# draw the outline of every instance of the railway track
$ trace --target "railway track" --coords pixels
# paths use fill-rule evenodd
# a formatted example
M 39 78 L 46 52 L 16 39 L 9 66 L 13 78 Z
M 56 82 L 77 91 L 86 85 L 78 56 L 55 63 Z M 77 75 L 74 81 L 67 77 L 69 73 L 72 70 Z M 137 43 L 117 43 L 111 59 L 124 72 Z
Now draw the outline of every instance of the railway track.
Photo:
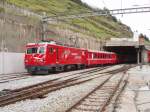
M 50 92 L 58 90 L 62 88 L 68 87 L 76 85 L 81 84 L 94 79 L 100 77 L 105 76 L 101 73 L 99 73 L 102 69 L 101 70 L 95 69 L 91 71 L 82 72 L 82 75 L 78 76 L 77 74 L 66 76 L 66 77 L 70 77 L 71 76 L 71 78 L 66 79 L 66 78 L 63 80 L 59 78 L 57 79 L 51 80 L 37 84 L 22 88 L 9 91 L 8 91 L 0 96 L 0 107 L 11 104 L 12 103 L 26 99 L 29 99 L 41 97 Z M 125 70 L 129 69 L 131 67 L 121 67 L 120 69 L 116 70 L 109 71 L 107 75 L 116 74 L 114 73 L 123 72 Z
M 128 77 L 125 73 L 121 75 L 112 75 L 110 76 L 102 83 L 93 90 L 86 95 L 86 96 L 81 99 L 75 104 L 66 111 L 67 112 L 106 112 L 113 112 L 112 108 L 115 108 L 116 105 L 115 104 L 119 98 L 119 97 L 123 91 L 127 84 Z M 107 106 L 111 104 L 112 102 L 112 106 L 111 110 L 107 109 Z M 112 101 L 113 100 L 115 101 Z
M 0 83 L 10 82 L 11 81 L 25 79 L 33 76 L 29 75 L 31 74 L 25 73 L 20 73 L 16 74 L 11 74 L 1 75 L 0 78 Z
M 30 75 L 32 74 L 24 73 L 20 73 L 16 74 L 9 74 L 1 75 L 0 78 L 0 83 L 4 83 L 17 80 L 26 79 L 34 76 Z M 107 68 L 110 67 L 110 66 L 106 67 L 99 67 L 92 70 L 89 70 L 82 72 L 79 73 L 84 73 L 82 74 L 89 72 L 89 73 L 92 72 L 90 73 L 97 71 L 101 69 L 102 70 Z M 77 73 L 73 74 L 70 75 L 76 75 Z M 67 76 L 66 75 L 66 77 L 67 77 Z M 69 76 L 68 75 L 68 77 L 69 77 Z
M 9 74 L 1 75 L 0 78 L 0 83 L 4 83 L 13 81 L 17 80 L 26 79 L 32 77 L 33 77 L 33 75 L 26 73 L 19 73 L 17 74 Z M 91 70 L 89 70 L 77 73 L 66 76 L 67 77 L 79 74 L 89 73 L 88 72 L 90 73 L 105 69 L 109 68 L 110 67 L 112 66 L 107 66 L 105 67 L 98 67 Z

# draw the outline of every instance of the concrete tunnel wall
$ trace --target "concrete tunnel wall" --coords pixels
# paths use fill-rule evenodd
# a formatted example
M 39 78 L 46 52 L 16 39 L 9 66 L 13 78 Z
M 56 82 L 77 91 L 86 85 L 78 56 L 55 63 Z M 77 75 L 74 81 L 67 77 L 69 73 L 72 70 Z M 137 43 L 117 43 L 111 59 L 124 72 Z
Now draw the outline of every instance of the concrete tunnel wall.
M 3 52 L 0 52 L 0 74 L 4 74 L 15 73 L 26 72 L 24 65 L 24 53 L 17 53 L 5 52 L 1 53 Z
M 131 47 L 127 46 L 108 46 L 103 48 L 108 51 L 115 52 L 118 54 L 123 55 L 125 54 L 129 56 L 128 59 L 132 61 L 132 59 L 134 63 L 139 63 L 137 62 L 141 63 L 146 64 L 148 63 L 148 52 L 147 54 L 148 51 L 149 50 L 144 47 L 146 46 L 138 46 L 138 50 L 137 48 L 134 47 L 136 46 L 129 46 Z

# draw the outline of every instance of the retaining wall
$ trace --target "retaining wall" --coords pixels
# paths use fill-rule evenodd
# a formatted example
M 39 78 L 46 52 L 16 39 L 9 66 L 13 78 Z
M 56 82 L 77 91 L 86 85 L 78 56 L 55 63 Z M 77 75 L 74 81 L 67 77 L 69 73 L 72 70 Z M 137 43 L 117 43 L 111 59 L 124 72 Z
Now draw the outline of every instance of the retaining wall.
M 24 53 L 12 53 L 4 52 L 0 52 L 0 74 L 4 74 L 15 73 L 26 72 L 24 65 Z

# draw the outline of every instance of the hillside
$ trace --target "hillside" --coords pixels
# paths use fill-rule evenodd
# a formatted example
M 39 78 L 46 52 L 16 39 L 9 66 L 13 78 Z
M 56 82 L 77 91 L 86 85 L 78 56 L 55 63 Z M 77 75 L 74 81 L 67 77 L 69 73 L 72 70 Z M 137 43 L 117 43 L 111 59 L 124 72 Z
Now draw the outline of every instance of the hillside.
M 20 7 L 27 8 L 37 13 L 41 14 L 44 12 L 45 12 L 49 15 L 54 15 L 69 14 L 73 14 L 84 13 L 90 11 L 92 11 L 93 10 L 78 0 L 6 0 L 10 3 Z M 104 37 L 112 37 L 110 36 L 117 37 L 130 37 L 131 35 L 131 33 L 127 32 L 131 30 L 129 28 L 118 22 L 112 17 L 96 17 L 92 18 L 88 18 L 73 20 L 68 21 L 70 22 L 66 22 L 71 25 L 72 25 L 77 28 L 76 31 L 79 32 L 81 31 L 79 30 L 81 29 L 77 30 L 78 28 L 85 29 L 90 32 L 88 33 L 90 34 L 100 38 Z
M 108 39 L 112 37 L 119 37 L 117 38 L 126 37 L 132 37 L 132 33 L 129 27 L 125 25 L 120 22 L 114 17 L 109 15 L 109 16 L 89 17 L 88 18 L 72 19 L 68 20 L 51 22 L 49 26 L 48 25 L 48 29 L 52 29 L 51 30 L 55 36 L 57 36 L 62 34 L 63 36 L 63 32 L 67 30 L 67 32 L 74 34 L 72 33 L 78 34 L 79 38 L 81 35 L 82 37 L 86 36 L 89 37 L 93 37 L 101 39 Z M 46 12 L 47 16 L 64 15 L 73 14 L 77 14 L 89 12 L 93 11 L 95 10 L 91 8 L 85 4 L 84 4 L 79 0 L 6 0 L 7 3 L 7 4 L 12 5 L 18 8 L 27 10 L 32 12 L 35 14 L 39 15 L 43 15 L 43 12 Z M 37 25 L 37 23 L 39 20 L 39 18 L 35 17 L 27 17 L 20 13 L 11 10 L 11 8 L 9 9 L 5 9 L 5 7 L 0 7 L 0 12 L 4 12 L 8 14 L 9 16 L 12 15 L 13 17 L 16 16 L 18 18 L 22 17 L 19 22 L 21 21 L 21 22 L 29 24 L 30 22 L 33 26 L 34 21 Z M 52 35 L 48 35 L 48 37 L 54 36 Z M 60 29 L 59 31 L 55 31 L 58 29 Z M 28 20 L 24 19 L 27 18 L 28 18 Z M 6 1 L 5 0 L 1 0 L 4 1 Z M 12 19 L 12 17 L 9 18 Z

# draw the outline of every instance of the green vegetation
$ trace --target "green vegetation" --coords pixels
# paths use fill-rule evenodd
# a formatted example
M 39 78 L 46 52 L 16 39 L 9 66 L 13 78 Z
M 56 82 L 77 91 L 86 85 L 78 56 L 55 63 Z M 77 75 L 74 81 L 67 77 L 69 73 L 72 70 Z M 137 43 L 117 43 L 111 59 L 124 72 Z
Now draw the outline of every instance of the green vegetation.
M 132 35 L 130 28 L 117 21 L 118 20 L 114 17 L 110 15 L 109 16 L 91 17 L 79 19 L 66 20 L 64 23 L 62 21 L 59 25 L 59 27 L 64 28 L 66 27 L 75 32 L 77 32 L 90 36 L 98 38 L 102 38 L 121 37 L 131 37 Z M 19 7 L 28 9 L 36 13 L 41 14 L 44 12 L 46 12 L 46 14 L 50 16 L 59 15 L 75 14 L 84 13 L 91 11 L 95 11 L 87 5 L 83 3 L 79 0 L 6 0 L 8 3 L 13 4 L 14 4 Z M 106 8 L 105 10 L 107 10 Z M 57 24 L 56 26 L 58 26 Z
M 86 12 L 91 10 L 87 7 L 83 7 L 84 5 L 83 6 L 71 0 L 7 0 L 8 3 L 14 4 L 18 6 L 23 8 L 27 8 L 35 12 L 43 14 L 41 13 L 44 12 L 45 12 L 50 15 L 60 14 L 73 13 L 71 14 L 82 12 Z
M 5 12 L 5 9 L 1 7 L 0 8 L 0 13 L 3 12 Z

